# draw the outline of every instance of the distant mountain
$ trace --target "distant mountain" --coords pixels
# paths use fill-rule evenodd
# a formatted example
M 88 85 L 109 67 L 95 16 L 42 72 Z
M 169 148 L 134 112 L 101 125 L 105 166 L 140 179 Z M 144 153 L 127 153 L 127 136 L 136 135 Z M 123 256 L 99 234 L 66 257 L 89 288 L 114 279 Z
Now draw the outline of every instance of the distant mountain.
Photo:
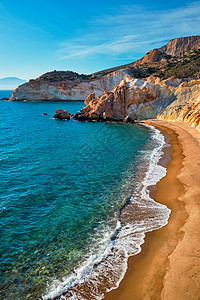
M 26 82 L 27 81 L 16 77 L 4 77 L 6 78 L 1 78 L 0 81 L 0 90 L 13 90 L 18 86 Z

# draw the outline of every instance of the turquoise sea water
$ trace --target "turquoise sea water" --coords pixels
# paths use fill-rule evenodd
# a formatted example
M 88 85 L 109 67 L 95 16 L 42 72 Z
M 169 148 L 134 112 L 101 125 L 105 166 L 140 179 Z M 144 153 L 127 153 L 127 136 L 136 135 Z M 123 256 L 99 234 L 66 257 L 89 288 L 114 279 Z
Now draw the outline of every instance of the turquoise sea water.
M 0 90 L 0 99 L 4 97 L 11 97 L 12 96 L 12 92 L 14 91 L 10 90 Z
M 0 101 L 0 190 L 1 194 L 0 211 L 0 261 L 1 265 L 0 290 L 0 299 L 51 299 L 60 295 L 81 282 L 87 282 L 87 276 L 94 276 L 94 268 L 97 276 L 99 268 L 106 259 L 108 252 L 112 250 L 120 235 L 116 230 L 123 226 L 128 219 L 131 225 L 138 218 L 131 213 L 131 221 L 126 210 L 120 214 L 120 207 L 133 195 L 135 203 L 141 198 L 142 188 L 141 182 L 149 166 L 149 160 L 155 148 L 161 146 L 159 138 L 155 139 L 155 132 L 151 129 L 140 125 L 108 123 L 68 121 L 53 120 L 53 116 L 57 108 L 66 109 L 71 113 L 75 113 L 83 107 L 84 103 L 42 103 Z M 140 231 L 139 240 L 145 229 L 151 230 L 160 226 L 163 215 L 158 213 L 159 208 L 153 206 L 152 212 L 157 209 L 155 214 L 160 216 L 155 226 L 151 227 L 146 223 Z M 119 279 L 113 276 L 113 281 L 109 283 L 108 289 L 116 285 Z M 84 299 L 97 299 L 99 296 L 93 292 Z M 72 296 L 79 300 L 77 291 L 73 292 L 67 299 Z M 84 287 L 80 287 L 82 292 L 80 300 L 84 298 Z M 88 283 L 89 289 L 93 289 L 92 280 Z M 136 252 L 140 249 L 135 239 Z M 112 272 L 109 268 L 104 274 L 107 281 L 106 272 Z M 144 208 L 144 218 L 148 211 Z M 149 214 L 151 223 L 153 217 Z M 146 203 L 148 207 L 154 205 Z M 136 204 L 135 211 L 139 208 Z

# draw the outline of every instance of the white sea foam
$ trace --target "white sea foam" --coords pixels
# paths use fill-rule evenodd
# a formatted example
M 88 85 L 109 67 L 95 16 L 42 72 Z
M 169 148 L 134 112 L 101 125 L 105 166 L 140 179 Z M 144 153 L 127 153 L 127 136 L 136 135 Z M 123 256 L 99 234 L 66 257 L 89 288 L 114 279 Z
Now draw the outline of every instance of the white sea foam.
M 163 136 L 160 131 L 149 125 L 143 125 L 150 128 L 152 132 L 152 137 L 158 145 L 153 151 L 146 151 L 143 153 L 143 160 L 149 163 L 148 169 L 143 180 L 138 182 L 130 199 L 130 203 L 121 211 L 120 219 L 117 223 L 115 231 L 116 236 L 113 240 L 113 234 L 105 228 L 105 234 L 104 238 L 101 242 L 98 253 L 92 255 L 78 268 L 70 275 L 66 277 L 61 281 L 55 280 L 48 288 L 47 294 L 43 296 L 43 299 L 53 299 L 57 297 L 61 299 L 103 299 L 104 293 L 112 290 L 118 287 L 126 272 L 127 268 L 128 257 L 138 254 L 141 250 L 141 245 L 144 243 L 145 233 L 158 229 L 166 225 L 171 211 L 164 205 L 159 204 L 150 198 L 148 187 L 157 183 L 160 179 L 166 175 L 166 168 L 162 167 L 158 163 L 163 153 L 162 149 L 166 144 Z

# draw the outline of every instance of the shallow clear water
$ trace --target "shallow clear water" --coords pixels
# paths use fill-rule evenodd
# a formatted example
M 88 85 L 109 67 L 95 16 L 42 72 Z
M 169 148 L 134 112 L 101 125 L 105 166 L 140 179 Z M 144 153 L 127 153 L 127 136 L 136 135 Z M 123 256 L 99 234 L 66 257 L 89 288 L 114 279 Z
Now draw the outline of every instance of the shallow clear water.
M 138 187 L 148 167 L 149 157 L 153 150 L 160 143 L 152 137 L 152 130 L 140 125 L 90 122 L 66 121 L 54 120 L 53 116 L 57 108 L 66 109 L 71 113 L 75 113 L 83 107 L 83 103 L 43 103 L 14 102 L 0 101 L 0 150 L 0 190 L 1 194 L 0 213 L 0 249 L 1 277 L 0 282 L 1 288 L 0 299 L 38 299 L 52 289 L 52 280 L 68 279 L 74 267 L 83 269 L 83 263 L 87 261 L 94 262 L 108 247 L 116 227 L 121 205 L 132 195 L 139 191 Z M 54 281 L 53 289 L 57 289 L 58 282 Z M 62 287 L 66 291 L 64 283 Z

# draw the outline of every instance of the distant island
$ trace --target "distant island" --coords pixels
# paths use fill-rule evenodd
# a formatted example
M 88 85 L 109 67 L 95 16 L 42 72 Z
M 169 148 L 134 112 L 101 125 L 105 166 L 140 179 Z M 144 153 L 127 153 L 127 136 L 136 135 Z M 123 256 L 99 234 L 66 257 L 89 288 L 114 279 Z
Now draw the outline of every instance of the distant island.
M 1 78 L 0 81 L 0 90 L 13 90 L 18 86 L 22 84 L 26 83 L 26 80 L 15 77 L 4 77 L 6 78 Z

